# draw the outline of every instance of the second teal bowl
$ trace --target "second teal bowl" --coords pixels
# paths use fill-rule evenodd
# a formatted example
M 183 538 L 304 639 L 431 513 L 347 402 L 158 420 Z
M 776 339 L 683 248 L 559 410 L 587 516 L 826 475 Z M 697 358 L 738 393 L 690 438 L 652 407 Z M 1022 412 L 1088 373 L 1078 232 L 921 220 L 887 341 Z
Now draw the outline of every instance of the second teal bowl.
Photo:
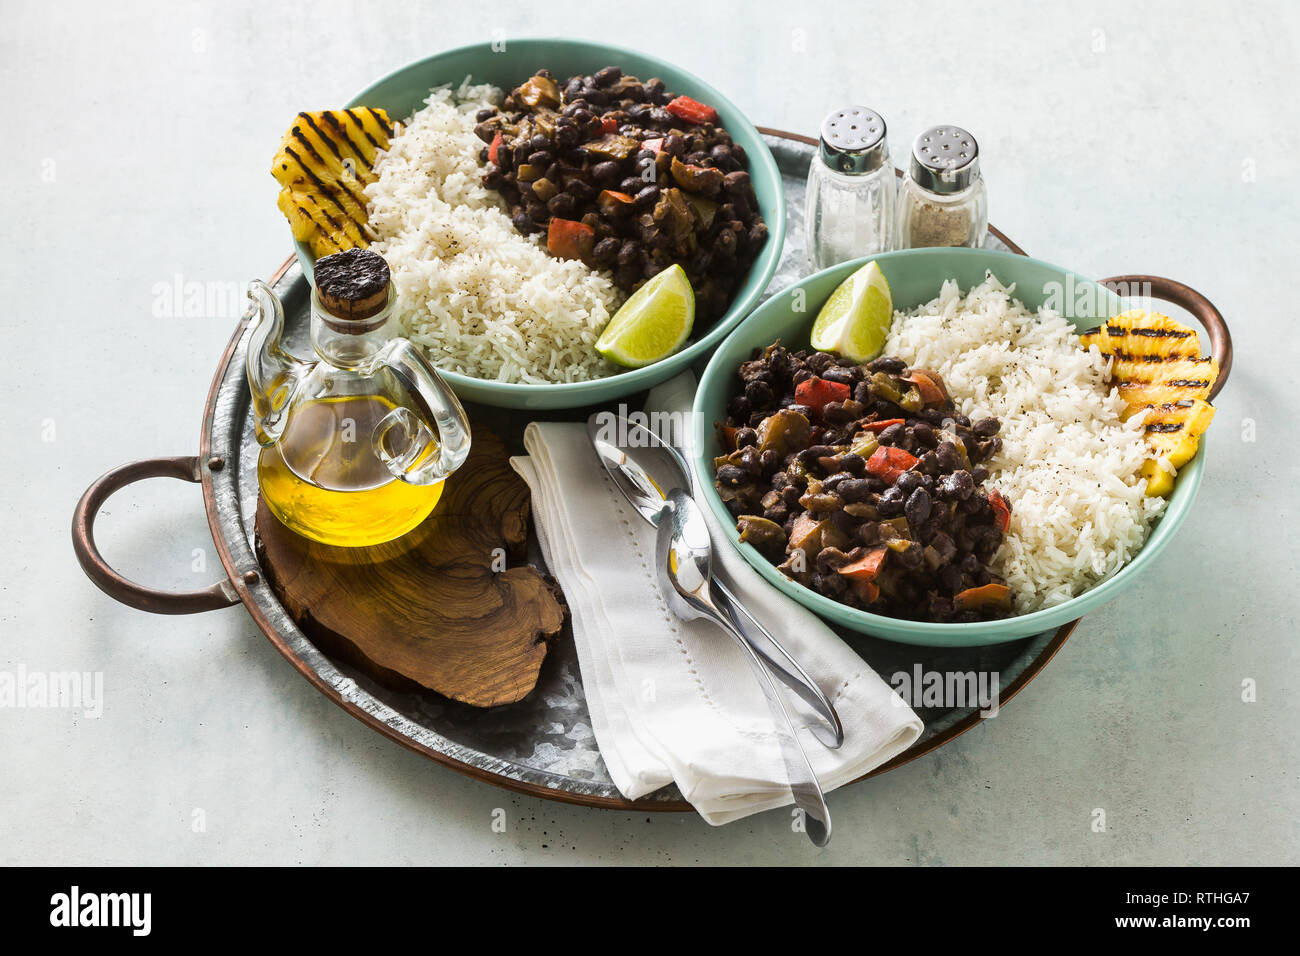
M 736 548 L 753 567 L 774 586 L 825 619 L 855 631 L 910 644 L 953 647 L 1000 643 L 1055 629 L 1104 604 L 1132 585 L 1166 547 L 1190 510 L 1202 480 L 1205 439 L 1198 454 L 1180 470 L 1173 495 L 1144 546 L 1119 572 L 1078 597 L 1054 607 L 999 621 L 947 624 L 899 620 L 846 606 L 787 578 L 749 544 L 740 543 L 733 520 L 714 487 L 712 461 L 722 451 L 714 425 L 726 417 L 725 405 L 737 387 L 737 367 L 777 339 L 792 348 L 807 348 L 813 319 L 833 290 L 866 260 L 859 260 L 824 270 L 769 298 L 734 331 L 714 354 L 701 379 L 694 405 L 692 468 L 709 507 L 727 532 L 727 542 L 719 546 Z M 1065 316 L 1081 331 L 1127 308 L 1119 296 L 1092 280 L 1032 258 L 995 251 L 964 249 L 924 249 L 894 252 L 875 257 L 890 284 L 895 309 L 911 309 L 936 297 L 945 278 L 955 278 L 964 291 L 979 283 L 991 272 L 1005 285 L 1015 284 L 1014 297 L 1036 310 L 1067 289 L 1073 303 L 1090 303 L 1076 315 Z
M 588 382 L 565 384 L 506 384 L 443 370 L 442 375 L 463 400 L 510 408 L 533 409 L 573 408 L 610 401 L 641 391 L 670 378 L 716 347 L 757 302 L 776 270 L 786 231 L 786 212 L 780 172 L 771 153 L 753 124 L 727 97 L 695 75 L 655 57 L 609 45 L 560 38 L 546 39 L 509 39 L 499 51 L 489 42 L 439 53 L 399 69 L 359 92 L 348 105 L 383 108 L 395 119 L 403 120 L 422 107 L 432 87 L 444 84 L 459 84 L 468 77 L 509 90 L 543 67 L 562 77 L 591 73 L 610 64 L 644 80 L 658 76 L 672 92 L 689 95 L 716 108 L 727 131 L 745 149 L 760 210 L 769 230 L 769 238 L 726 312 L 704 335 L 693 338 L 684 349 L 653 365 Z M 309 280 L 312 275 L 313 254 L 303 243 L 295 243 L 298 258 Z

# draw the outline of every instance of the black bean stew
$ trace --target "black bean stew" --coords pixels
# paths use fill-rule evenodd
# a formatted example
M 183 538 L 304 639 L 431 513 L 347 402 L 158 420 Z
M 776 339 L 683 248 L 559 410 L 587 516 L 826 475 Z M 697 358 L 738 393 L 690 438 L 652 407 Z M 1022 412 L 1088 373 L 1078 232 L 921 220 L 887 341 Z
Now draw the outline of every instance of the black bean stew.
M 730 399 L 720 434 L 728 453 L 715 460 L 716 485 L 742 536 L 794 580 L 846 605 L 896 617 L 937 622 L 964 622 L 1005 617 L 1013 610 L 1010 588 L 988 569 L 1010 520 L 1010 506 L 995 489 L 982 489 L 990 473 L 982 464 L 1001 448 L 997 418 L 972 422 L 957 412 L 939 375 L 887 356 L 860 366 L 824 352 L 789 351 L 778 342 L 739 367 L 743 390 Z
M 544 69 L 509 93 L 501 107 L 479 113 L 476 133 L 488 145 L 482 150 L 483 182 L 510 201 L 513 225 L 525 235 L 544 230 L 551 253 L 611 271 L 617 286 L 628 294 L 671 264 L 681 264 L 693 286 L 697 319 L 706 326 L 724 313 L 767 237 L 741 145 L 734 143 L 712 107 L 667 91 L 661 79 L 639 80 L 610 65 L 590 76 L 574 76 L 561 83 Z

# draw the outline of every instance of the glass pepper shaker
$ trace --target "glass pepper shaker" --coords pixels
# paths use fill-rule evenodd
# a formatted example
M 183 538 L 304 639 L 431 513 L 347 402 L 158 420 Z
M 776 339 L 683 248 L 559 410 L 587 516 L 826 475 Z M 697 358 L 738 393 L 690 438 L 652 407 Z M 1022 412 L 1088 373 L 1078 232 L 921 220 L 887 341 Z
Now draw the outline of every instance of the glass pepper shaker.
M 988 224 L 986 187 L 980 170 L 978 144 L 972 135 L 960 127 L 945 125 L 928 128 L 915 140 L 908 171 L 899 190 L 898 203 L 896 248 L 944 247 L 982 247 L 986 236 Z
M 891 248 L 896 197 L 895 172 L 889 161 L 885 121 L 877 112 L 863 106 L 848 106 L 830 113 L 822 124 L 818 154 L 812 160 L 807 182 L 805 217 L 806 254 L 809 268 L 814 272 L 847 260 L 886 251 Z

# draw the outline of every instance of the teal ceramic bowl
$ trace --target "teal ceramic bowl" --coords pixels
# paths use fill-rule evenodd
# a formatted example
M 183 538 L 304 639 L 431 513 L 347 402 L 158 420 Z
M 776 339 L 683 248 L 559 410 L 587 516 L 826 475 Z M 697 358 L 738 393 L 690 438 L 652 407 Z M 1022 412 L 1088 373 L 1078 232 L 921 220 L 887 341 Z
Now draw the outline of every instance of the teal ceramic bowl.
M 740 543 L 733 520 L 714 488 L 712 460 L 722 452 L 714 425 L 725 418 L 725 404 L 737 387 L 737 366 L 777 339 L 793 348 L 807 348 L 812 321 L 835 287 L 866 260 L 859 260 L 822 271 L 773 296 L 746 319 L 715 352 L 703 376 L 695 398 L 692 467 L 709 507 L 726 530 L 729 545 L 738 549 L 748 562 L 774 586 L 827 620 L 858 632 L 910 644 L 949 647 L 975 646 L 1009 641 L 1057 628 L 1102 605 L 1130 586 L 1167 546 L 1189 512 L 1202 480 L 1204 448 L 1180 470 L 1173 495 L 1142 549 L 1120 571 L 1092 589 L 1062 605 L 999 621 L 953 624 L 905 621 L 848 607 L 788 579 L 750 545 Z M 964 290 L 977 285 L 989 270 L 1004 284 L 1015 283 L 1014 296 L 1032 309 L 1055 302 L 1062 289 L 1075 306 L 1067 310 L 1054 305 L 1082 331 L 1126 309 L 1120 297 L 1096 282 L 1039 260 L 1001 252 L 965 249 L 925 249 L 894 252 L 875 257 L 890 284 L 896 309 L 910 309 L 936 297 L 944 279 L 955 278 Z M 804 296 L 803 311 L 791 309 Z
M 759 206 L 770 236 L 726 313 L 701 336 L 695 337 L 681 350 L 656 364 L 589 382 L 566 384 L 504 384 L 443 370 L 442 375 L 462 399 L 495 406 L 530 409 L 574 408 L 609 401 L 641 391 L 672 377 L 714 349 L 754 306 L 775 272 L 785 236 L 786 214 L 780 173 L 771 153 L 752 123 L 727 97 L 699 78 L 660 59 L 618 47 L 561 38 L 547 39 L 509 39 L 499 52 L 489 42 L 443 52 L 401 68 L 361 91 L 347 105 L 383 108 L 395 119 L 404 120 L 421 107 L 432 86 L 461 83 L 467 76 L 509 90 L 544 66 L 560 77 L 592 73 L 606 65 L 617 65 L 626 73 L 645 79 L 658 76 L 670 90 L 715 106 L 728 133 L 745 149 Z M 313 257 L 306 245 L 295 242 L 298 260 L 310 281 Z

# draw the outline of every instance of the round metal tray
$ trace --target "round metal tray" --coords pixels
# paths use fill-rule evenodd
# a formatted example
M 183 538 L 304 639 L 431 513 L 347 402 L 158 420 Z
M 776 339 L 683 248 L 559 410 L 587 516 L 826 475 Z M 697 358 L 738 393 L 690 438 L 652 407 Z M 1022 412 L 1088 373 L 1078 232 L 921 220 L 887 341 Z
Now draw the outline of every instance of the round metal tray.
M 628 810 L 691 810 L 673 786 L 634 802 L 621 796 L 610 780 L 593 736 L 571 634 L 562 634 L 547 657 L 536 690 L 519 703 L 485 711 L 431 693 L 397 693 L 323 653 L 297 626 L 269 588 L 253 550 L 254 518 L 257 499 L 256 452 L 244 367 L 248 328 L 241 321 L 219 363 L 207 400 L 198 456 L 147 460 L 127 465 L 104 476 L 84 495 L 73 524 L 80 559 L 97 584 L 125 604 L 160 613 L 189 613 L 242 603 L 273 645 L 311 683 L 350 714 L 396 742 L 467 775 L 523 793 L 589 806 Z M 131 481 L 164 475 L 202 483 L 210 529 L 228 578 L 203 591 L 180 595 L 154 591 L 126 582 L 101 563 L 93 543 L 93 516 L 108 495 Z M 844 632 L 843 637 L 874 669 L 886 676 L 902 671 L 997 673 L 999 704 L 1004 705 L 1044 667 L 1078 622 L 1013 643 L 980 648 L 947 650 L 903 645 Z M 802 262 L 804 182 L 816 140 L 772 130 L 762 130 L 784 174 L 790 218 L 780 266 L 769 293 L 805 275 Z M 915 746 L 867 776 L 886 772 L 947 743 L 983 719 L 975 708 L 916 708 L 927 727 Z M 286 344 L 290 351 L 307 354 L 308 283 L 292 257 L 271 278 L 287 312 Z M 503 409 L 473 409 L 520 451 L 523 426 L 536 415 Z M 994 228 L 988 245 L 1024 254 Z M 586 418 L 585 411 L 550 413 L 553 418 Z

